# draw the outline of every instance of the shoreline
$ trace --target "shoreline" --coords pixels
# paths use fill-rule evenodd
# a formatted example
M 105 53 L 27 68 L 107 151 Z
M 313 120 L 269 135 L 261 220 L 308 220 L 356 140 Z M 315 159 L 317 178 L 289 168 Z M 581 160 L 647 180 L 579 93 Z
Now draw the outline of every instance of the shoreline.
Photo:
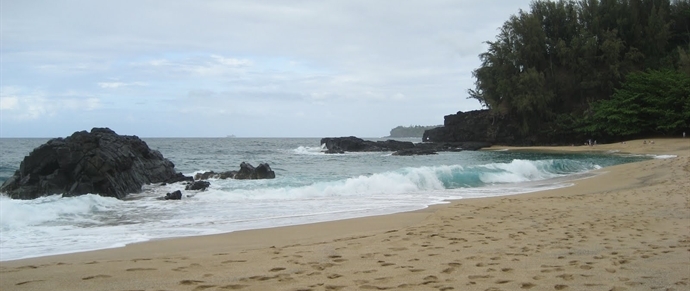
M 574 186 L 544 191 L 506 196 L 462 199 L 409 212 L 311 224 L 235 232 L 213 235 L 163 239 L 131 244 L 124 247 L 0 262 L 0 290 L 126 290 L 131 289 L 164 290 L 308 290 L 391 289 L 485 290 L 489 288 L 508 290 L 536 288 L 537 290 L 593 287 L 597 289 L 665 287 L 680 291 L 690 286 L 690 216 L 687 191 L 690 187 L 690 139 L 656 140 L 654 145 L 640 145 L 641 141 L 595 146 L 597 151 L 617 150 L 634 154 L 674 154 L 676 158 L 651 160 L 599 169 L 594 177 L 573 181 Z M 547 150 L 586 151 L 593 147 L 533 147 L 529 148 L 493 147 L 487 150 Z

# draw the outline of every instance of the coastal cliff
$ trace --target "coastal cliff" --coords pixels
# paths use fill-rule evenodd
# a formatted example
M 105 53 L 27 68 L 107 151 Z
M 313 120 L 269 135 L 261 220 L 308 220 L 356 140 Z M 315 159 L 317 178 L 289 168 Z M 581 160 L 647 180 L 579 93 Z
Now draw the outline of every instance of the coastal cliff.
M 569 136 L 565 133 L 560 134 L 555 132 L 550 133 L 538 134 L 531 133 L 527 134 L 522 133 L 519 127 L 520 121 L 515 117 L 510 115 L 494 114 L 489 110 L 478 110 L 465 112 L 460 111 L 454 114 L 444 116 L 444 126 L 424 131 L 423 141 L 430 142 L 482 142 L 491 144 L 514 145 L 520 146 L 539 145 L 549 145 L 568 144 L 573 143 L 575 137 Z

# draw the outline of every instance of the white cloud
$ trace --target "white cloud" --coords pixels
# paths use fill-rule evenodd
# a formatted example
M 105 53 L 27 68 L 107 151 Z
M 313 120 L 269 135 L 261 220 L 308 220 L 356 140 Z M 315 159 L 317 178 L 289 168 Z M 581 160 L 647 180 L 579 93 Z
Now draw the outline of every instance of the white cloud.
M 18 98 L 14 96 L 1 96 L 0 99 L 0 110 L 14 110 L 17 106 L 19 102 L 18 103 Z
M 0 110 L 3 112 L 3 119 L 19 121 L 26 120 L 37 120 L 71 112 L 88 111 L 95 110 L 101 107 L 100 99 L 93 97 L 62 97 L 72 95 L 74 92 L 68 92 L 64 94 L 48 97 L 43 91 L 24 92 L 24 90 L 14 88 L 2 91 Z M 7 90 L 12 96 L 5 95 Z
M 124 82 L 98 82 L 97 85 L 102 88 L 107 89 L 115 89 L 123 87 L 134 86 L 146 86 L 147 84 L 143 82 L 132 82 L 128 83 Z
M 193 55 L 181 57 L 169 58 L 158 58 L 141 62 L 134 62 L 130 65 L 136 70 L 150 71 L 158 74 L 175 75 L 181 77 L 217 77 L 232 74 L 243 73 L 245 68 L 252 67 L 253 63 L 250 59 L 232 58 L 214 54 L 208 55 Z
M 224 65 L 232 67 L 244 67 L 252 65 L 251 61 L 246 59 L 228 58 L 218 55 L 211 55 L 211 57 L 219 63 L 223 65 Z
M 474 86 L 471 71 L 480 64 L 478 57 L 486 48 L 482 42 L 495 39 L 498 27 L 520 8 L 528 10 L 531 0 L 455 0 L 399 1 L 395 0 L 289 1 L 244 1 L 240 0 L 184 1 L 172 5 L 164 0 L 138 1 L 130 0 L 106 1 L 70 0 L 65 2 L 43 1 L 40 6 L 30 1 L 4 1 L 0 19 L 3 53 L 0 75 L 4 84 L 37 89 L 11 93 L 3 92 L 0 107 L 4 118 L 39 119 L 46 116 L 102 109 L 110 114 L 94 114 L 89 122 L 107 124 L 125 115 L 137 120 L 165 119 L 184 106 L 190 113 L 209 112 L 223 118 L 230 116 L 262 116 L 269 123 L 271 117 L 285 110 L 307 113 L 299 118 L 306 124 L 287 123 L 288 113 L 268 127 L 258 123 L 252 125 L 252 134 L 263 136 L 279 131 L 282 136 L 299 135 L 308 137 L 307 128 L 319 133 L 338 128 L 353 135 L 378 132 L 383 135 L 396 125 L 441 123 L 444 115 L 463 110 L 479 109 L 479 102 L 466 99 L 466 90 Z M 221 127 L 240 121 L 219 119 L 206 124 L 210 127 Z M 146 128 L 147 132 L 168 130 L 164 135 L 195 135 L 164 128 Z M 344 122 L 343 117 L 358 115 L 357 122 Z M 138 124 L 129 131 L 135 134 L 144 126 Z M 15 129 L 21 133 L 21 123 L 16 123 Z M 318 124 L 313 122 L 313 116 L 320 116 Z

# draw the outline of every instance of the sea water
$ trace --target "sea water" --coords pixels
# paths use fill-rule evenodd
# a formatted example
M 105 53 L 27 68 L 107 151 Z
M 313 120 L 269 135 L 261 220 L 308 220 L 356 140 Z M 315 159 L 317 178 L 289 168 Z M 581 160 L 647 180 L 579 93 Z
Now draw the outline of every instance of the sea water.
M 238 170 L 242 161 L 252 164 L 268 163 L 275 172 L 277 178 L 268 180 L 210 180 L 211 186 L 205 191 L 184 191 L 184 184 L 145 185 L 140 193 L 132 193 L 124 200 L 89 194 L 76 197 L 61 197 L 60 193 L 31 200 L 16 200 L 0 194 L 0 261 L 125 246 L 131 243 L 163 238 L 204 235 L 379 215 L 415 210 L 456 199 L 510 195 L 569 186 L 573 180 L 585 177 L 593 170 L 612 165 L 639 161 L 652 157 L 614 154 L 576 154 L 532 153 L 508 151 L 480 151 L 442 152 L 437 155 L 415 156 L 394 156 L 389 152 L 325 154 L 317 138 L 154 138 L 143 140 L 152 148 L 158 150 L 175 164 L 178 171 L 188 175 L 206 171 Z M 48 139 L 5 139 L 0 139 L 0 183 L 12 176 L 25 156 Z M 183 200 L 169 201 L 156 199 L 176 190 L 183 190 Z

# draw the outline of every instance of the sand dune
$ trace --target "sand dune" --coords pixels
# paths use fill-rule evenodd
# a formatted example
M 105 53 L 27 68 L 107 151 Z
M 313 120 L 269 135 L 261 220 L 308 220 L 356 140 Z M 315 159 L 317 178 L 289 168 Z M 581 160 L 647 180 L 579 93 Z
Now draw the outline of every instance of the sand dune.
M 4 262 L 0 263 L 0 290 L 443 290 L 690 290 L 690 139 L 664 139 L 648 145 L 638 141 L 592 147 L 535 147 L 528 150 L 586 151 L 614 151 L 648 154 L 673 154 L 676 158 L 651 160 L 601 169 L 596 177 L 577 181 L 574 186 L 550 191 L 502 197 L 461 200 L 415 212 L 299 226 L 240 232 L 220 235 L 153 241 L 115 249 Z

